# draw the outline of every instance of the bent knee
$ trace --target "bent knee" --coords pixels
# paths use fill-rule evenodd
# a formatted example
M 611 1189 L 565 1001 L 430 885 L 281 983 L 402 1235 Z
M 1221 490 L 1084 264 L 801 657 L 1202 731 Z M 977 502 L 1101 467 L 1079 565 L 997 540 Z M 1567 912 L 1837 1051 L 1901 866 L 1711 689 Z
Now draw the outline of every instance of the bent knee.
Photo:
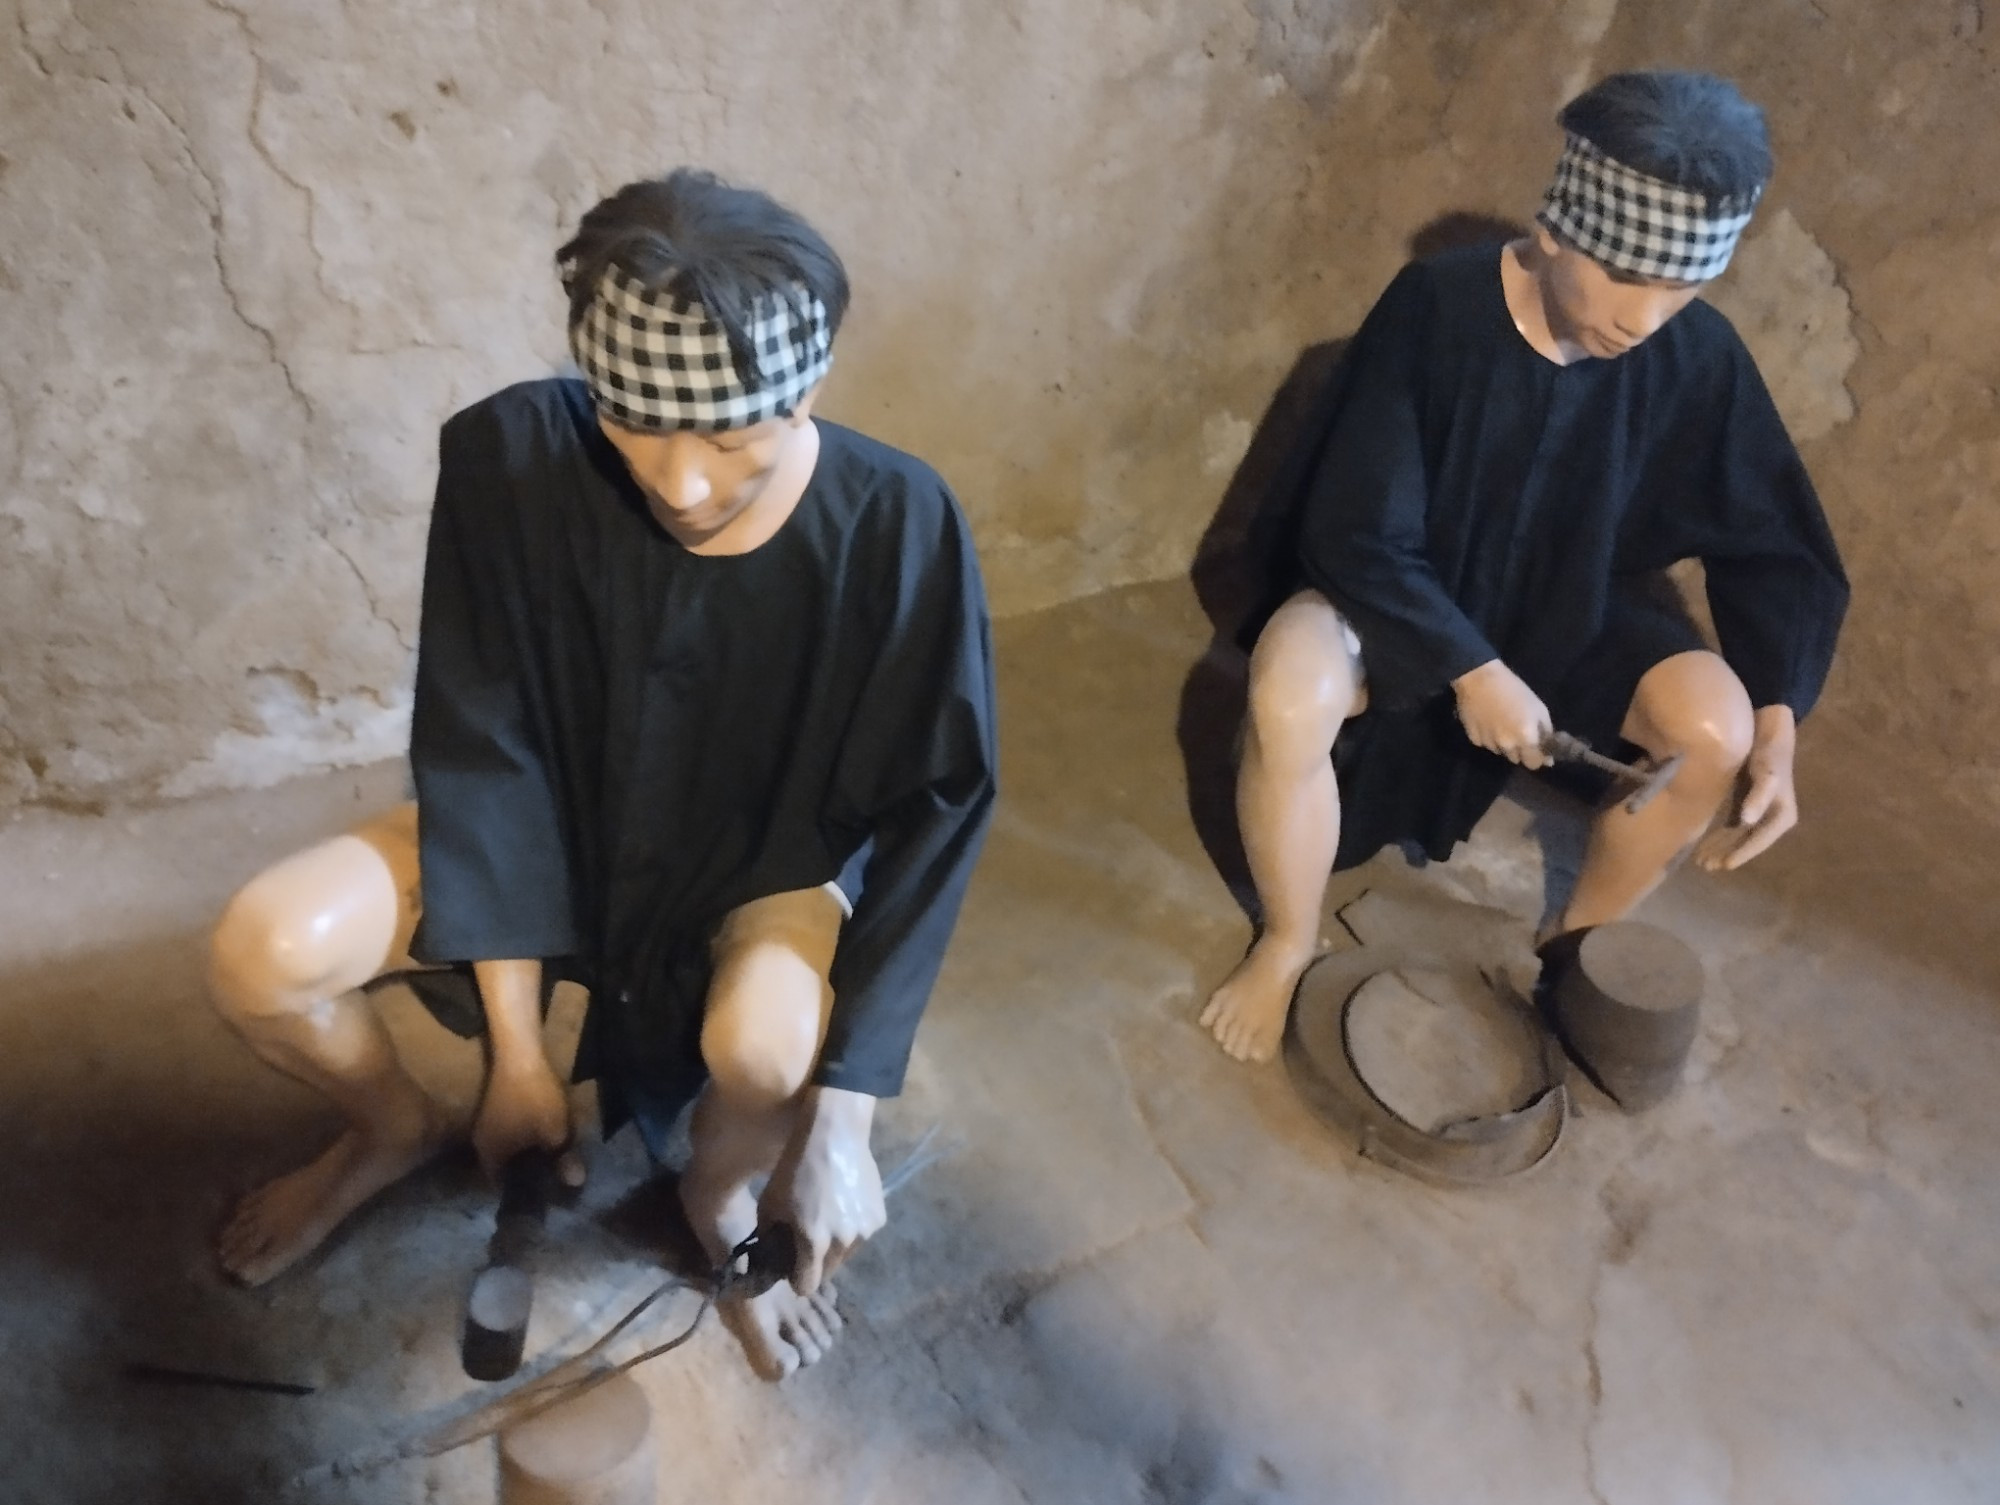
M 1755 718 L 1748 693 L 1737 676 L 1717 654 L 1692 651 L 1662 662 L 1642 680 L 1640 702 L 1641 740 L 1656 757 L 1679 753 L 1689 765 L 1732 776 L 1748 759 L 1755 737 Z
M 817 1011 L 785 1010 L 768 1007 L 755 1010 L 714 1010 L 704 1022 L 701 1038 L 702 1058 L 711 1078 L 729 1096 L 770 1103 L 785 1102 L 802 1091 L 809 1079 L 818 1048 Z
M 761 947 L 727 960 L 716 973 L 701 1034 L 701 1051 L 709 1074 L 727 1095 L 774 1103 L 795 1097 L 807 1084 L 819 1049 L 829 990 L 825 981 L 800 956 L 780 948 Z
M 1253 680 L 1249 698 L 1251 726 L 1265 748 L 1301 749 L 1322 757 L 1352 710 L 1355 696 L 1352 678 L 1342 669 L 1327 666 L 1315 672 L 1297 672 Z
M 316 882 L 308 867 L 323 849 L 316 849 L 261 873 L 230 899 L 209 938 L 209 973 L 212 997 L 225 1018 L 258 1017 L 298 1012 L 317 1000 L 360 986 L 380 971 L 394 933 L 393 895 L 385 908 L 382 896 L 335 881 Z
M 1355 655 L 1347 645 L 1344 626 L 1329 607 L 1327 623 L 1317 624 L 1315 630 L 1267 632 L 1253 655 L 1248 699 L 1252 729 L 1267 749 L 1292 749 L 1323 757 L 1344 721 L 1357 711 L 1362 692 Z

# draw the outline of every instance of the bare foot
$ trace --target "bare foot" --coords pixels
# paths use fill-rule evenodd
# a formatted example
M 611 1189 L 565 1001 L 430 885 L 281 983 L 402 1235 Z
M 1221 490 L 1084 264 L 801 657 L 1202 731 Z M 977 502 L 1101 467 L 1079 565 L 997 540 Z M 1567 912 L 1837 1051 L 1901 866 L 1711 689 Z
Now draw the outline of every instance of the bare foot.
M 317 1247 L 345 1218 L 369 1198 L 429 1160 L 447 1137 L 441 1113 L 427 1098 L 407 1128 L 366 1134 L 350 1127 L 318 1158 L 244 1196 L 218 1237 L 217 1251 L 224 1272 L 252 1288 L 266 1283 Z
M 788 1282 L 781 1282 L 763 1295 L 751 1299 L 731 1298 L 717 1302 L 717 1311 L 726 1327 L 738 1339 L 753 1370 L 762 1378 L 776 1382 L 823 1357 L 843 1325 L 836 1309 L 834 1286 L 824 1281 L 811 1298 L 801 1298 Z M 756 1226 L 756 1204 L 748 1189 L 739 1183 L 720 1190 L 704 1186 L 696 1175 L 684 1175 L 679 1185 L 684 1213 L 712 1262 L 718 1266 Z
M 1270 1060 L 1276 1051 L 1300 976 L 1313 959 L 1314 951 L 1282 945 L 1267 934 L 1259 938 L 1242 961 L 1214 992 L 1199 1018 L 1199 1023 L 1210 1030 L 1227 1054 L 1240 1061 L 1262 1062 Z
M 730 1299 L 718 1303 L 718 1315 L 742 1346 L 754 1371 L 765 1380 L 780 1381 L 800 1368 L 815 1363 L 826 1354 L 844 1323 L 837 1312 L 835 1289 L 825 1281 L 811 1298 L 800 1298 L 789 1283 L 783 1281 L 764 1294 L 750 1300 Z

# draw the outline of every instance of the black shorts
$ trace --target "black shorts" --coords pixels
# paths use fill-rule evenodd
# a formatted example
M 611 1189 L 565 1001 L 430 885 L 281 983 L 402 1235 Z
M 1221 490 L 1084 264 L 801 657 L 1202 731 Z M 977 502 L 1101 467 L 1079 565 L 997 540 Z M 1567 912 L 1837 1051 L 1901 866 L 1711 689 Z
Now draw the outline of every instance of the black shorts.
M 1710 649 L 1673 582 L 1662 574 L 1621 580 L 1614 586 L 1599 634 L 1545 700 L 1556 728 L 1580 737 L 1610 756 L 1630 758 L 1640 751 L 1624 741 L 1621 730 L 1641 679 L 1659 663 L 1678 654 Z
M 1434 860 L 1446 860 L 1503 790 L 1513 770 L 1506 760 L 1471 746 L 1457 720 L 1454 696 L 1449 690 L 1417 706 L 1392 709 L 1373 707 L 1344 726 L 1333 750 L 1340 779 L 1343 815 L 1336 869 L 1354 867 L 1391 843 Z M 1598 634 L 1552 690 L 1538 685 L 1555 727 L 1587 740 L 1597 750 L 1629 761 L 1639 752 L 1622 739 L 1621 730 L 1643 676 L 1665 659 L 1709 647 L 1671 583 L 1663 576 L 1617 582 Z M 1610 778 L 1579 764 L 1557 764 L 1543 771 L 1546 779 L 1593 803 L 1608 791 Z
M 483 1038 L 488 1027 L 471 962 L 461 962 L 432 967 L 419 967 L 383 973 L 362 986 L 367 993 L 398 983 L 406 984 L 437 1022 L 463 1039 Z M 839 874 L 825 886 L 849 919 L 862 892 L 864 871 L 873 850 L 872 837 L 849 859 Z M 564 957 L 543 960 L 540 1007 L 546 1019 L 555 987 L 575 974 Z

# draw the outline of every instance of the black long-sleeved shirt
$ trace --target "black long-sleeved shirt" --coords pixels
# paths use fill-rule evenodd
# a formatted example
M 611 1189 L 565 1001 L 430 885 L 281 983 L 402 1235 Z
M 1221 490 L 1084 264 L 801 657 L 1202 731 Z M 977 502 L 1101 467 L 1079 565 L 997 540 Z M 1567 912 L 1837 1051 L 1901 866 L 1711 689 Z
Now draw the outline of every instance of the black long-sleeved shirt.
M 1497 656 L 1546 698 L 1596 637 L 1620 578 L 1650 575 L 1683 558 L 1701 559 L 1722 653 L 1758 706 L 1785 704 L 1802 718 L 1822 689 L 1848 598 L 1846 578 L 1815 491 L 1747 350 L 1722 313 L 1697 300 L 1623 357 L 1558 366 L 1536 352 L 1514 326 L 1504 298 L 1497 244 L 1446 252 L 1404 268 L 1356 334 L 1316 441 L 1321 447 L 1298 522 L 1300 576 L 1338 605 L 1361 639 L 1372 707 L 1342 751 L 1343 776 L 1375 797 L 1345 804 L 1341 866 L 1361 861 L 1391 840 L 1414 839 L 1434 856 L 1446 856 L 1496 795 L 1506 773 L 1433 712 L 1452 679 Z M 1413 829 L 1409 812 L 1427 804 L 1435 811 Z
M 990 629 L 970 531 L 944 483 L 920 461 L 824 421 L 818 465 L 797 508 L 771 540 L 744 555 L 702 556 L 682 548 L 656 524 L 621 458 L 601 433 L 582 383 L 550 380 L 511 386 L 446 423 L 425 578 L 411 755 L 418 795 L 423 914 L 412 952 L 426 962 L 535 957 L 593 992 L 576 1074 L 600 1079 L 607 1128 L 634 1111 L 653 1138 L 702 1081 L 698 1042 L 713 928 L 728 911 L 756 897 L 818 885 L 862 861 L 862 891 L 835 950 L 833 1011 L 816 1081 L 879 1096 L 896 1092 L 991 814 L 996 766 Z

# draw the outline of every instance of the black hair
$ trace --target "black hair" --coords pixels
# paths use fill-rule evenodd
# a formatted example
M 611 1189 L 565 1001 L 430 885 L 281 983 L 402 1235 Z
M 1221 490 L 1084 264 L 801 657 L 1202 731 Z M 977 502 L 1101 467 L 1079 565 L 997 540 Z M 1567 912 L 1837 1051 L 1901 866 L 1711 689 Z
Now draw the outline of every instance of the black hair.
M 752 381 L 758 366 L 748 324 L 756 300 L 772 292 L 796 305 L 801 288 L 826 308 L 829 338 L 837 332 L 851 297 L 846 270 L 833 248 L 803 218 L 760 191 L 731 186 L 708 172 L 682 167 L 662 178 L 633 181 L 585 213 L 575 236 L 555 253 L 568 297 L 570 330 L 582 322 L 606 269 L 614 266 L 649 292 L 669 292 L 698 302 L 724 329 L 739 375 Z
M 1764 113 L 1725 79 L 1699 72 L 1661 70 L 1619 73 L 1606 78 L 1568 103 L 1556 117 L 1564 130 L 1586 139 L 1611 158 L 1645 174 L 1714 199 L 1742 199 L 1762 187 L 1772 175 L 1773 161 Z

